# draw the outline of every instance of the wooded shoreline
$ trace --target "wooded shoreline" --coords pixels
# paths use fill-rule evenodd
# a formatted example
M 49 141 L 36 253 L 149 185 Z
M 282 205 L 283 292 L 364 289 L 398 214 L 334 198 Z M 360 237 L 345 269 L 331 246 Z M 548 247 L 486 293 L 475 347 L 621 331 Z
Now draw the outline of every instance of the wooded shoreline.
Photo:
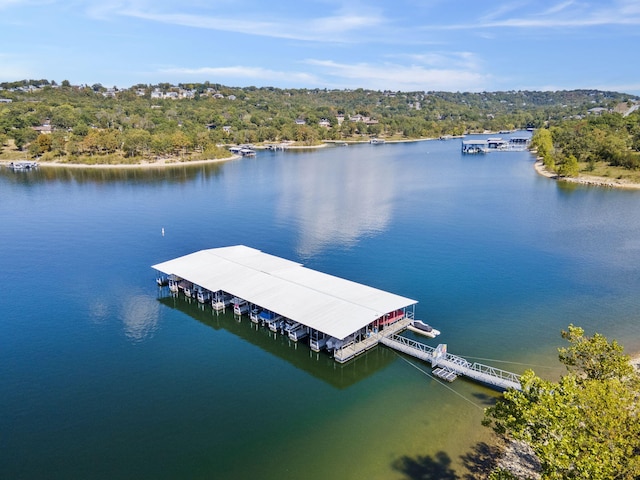
M 541 159 L 537 159 L 534 165 L 534 167 L 537 173 L 545 177 L 562 182 L 593 186 L 601 187 L 627 189 L 638 190 L 640 189 L 640 183 L 629 182 L 628 180 L 622 179 L 613 179 L 605 177 L 601 177 L 586 175 L 581 175 L 578 177 L 563 177 L 554 172 L 549 171 L 544 164 Z

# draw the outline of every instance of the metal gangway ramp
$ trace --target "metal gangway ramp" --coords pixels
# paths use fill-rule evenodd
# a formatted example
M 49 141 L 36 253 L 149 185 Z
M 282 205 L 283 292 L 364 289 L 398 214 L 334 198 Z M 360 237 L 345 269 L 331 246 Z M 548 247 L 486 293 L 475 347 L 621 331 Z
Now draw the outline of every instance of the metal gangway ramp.
M 520 376 L 514 373 L 481 364 L 476 362 L 472 363 L 461 357 L 446 352 L 446 346 L 432 347 L 398 334 L 393 334 L 380 338 L 380 342 L 386 346 L 429 363 L 434 367 L 433 374 L 447 381 L 452 381 L 459 375 L 465 376 L 481 383 L 504 390 L 511 388 L 521 391 Z

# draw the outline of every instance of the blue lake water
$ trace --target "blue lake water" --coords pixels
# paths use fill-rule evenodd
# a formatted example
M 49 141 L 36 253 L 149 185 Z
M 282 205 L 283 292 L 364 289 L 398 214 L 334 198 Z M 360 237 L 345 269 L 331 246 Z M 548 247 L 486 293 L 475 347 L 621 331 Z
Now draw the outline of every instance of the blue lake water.
M 41 168 L 31 173 L 0 169 L 0 259 L 6 291 L 0 305 L 0 469 L 4 478 L 61 478 L 372 479 L 407 478 L 451 470 L 462 477 L 470 466 L 469 454 L 491 435 L 480 424 L 483 409 L 496 393 L 462 379 L 445 386 L 429 377 L 429 368 L 380 346 L 345 366 L 254 326 L 159 292 L 150 265 L 205 248 L 243 244 L 302 263 L 306 266 L 419 300 L 415 314 L 443 332 L 439 339 L 451 352 L 520 373 L 530 367 L 543 376 L 558 376 L 557 349 L 562 343 L 559 331 L 571 323 L 619 340 L 632 353 L 640 349 L 640 192 L 559 184 L 535 174 L 528 152 L 504 152 L 462 156 L 459 140 L 324 148 L 305 152 L 260 152 L 257 157 L 212 165 L 153 170 L 98 170 Z

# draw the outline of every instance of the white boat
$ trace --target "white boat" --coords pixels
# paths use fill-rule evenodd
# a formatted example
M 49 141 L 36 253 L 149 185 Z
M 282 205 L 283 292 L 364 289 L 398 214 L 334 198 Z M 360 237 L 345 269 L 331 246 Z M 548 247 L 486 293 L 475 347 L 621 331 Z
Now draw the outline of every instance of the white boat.
M 274 332 L 274 333 L 279 331 L 283 329 L 285 324 L 285 320 L 281 317 L 277 318 L 267 322 L 266 323 L 270 331 Z
M 238 297 L 234 297 L 233 301 L 234 309 L 234 314 L 237 315 L 241 315 L 246 314 L 249 310 L 249 305 L 247 301 L 239 298 Z
M 16 162 L 10 162 L 9 167 L 13 169 L 14 170 L 30 170 L 34 169 L 38 167 L 38 163 L 34 161 L 20 161 Z
M 218 311 L 226 309 L 226 307 L 231 305 L 231 297 L 220 291 L 219 291 L 214 294 L 212 301 L 211 300 L 212 308 L 216 311 Z
M 300 324 L 289 319 L 286 319 L 283 323 L 281 327 L 282 333 L 287 335 L 289 331 L 295 328 Z
M 198 302 L 203 303 L 203 304 L 209 302 L 211 298 L 211 292 L 205 289 L 198 289 L 196 297 L 197 297 Z
M 435 329 L 429 325 L 420 320 L 413 320 L 412 323 L 407 326 L 408 329 L 414 332 L 431 338 L 435 338 L 436 336 L 440 335 L 440 331 Z
M 258 315 L 258 320 L 266 325 L 271 329 L 271 324 L 277 322 L 283 318 L 275 313 L 268 310 L 261 310 Z
M 243 148 L 239 150 L 240 155 L 245 156 L 254 156 L 256 155 L 256 151 L 252 149 L 248 148 Z
M 312 351 L 318 352 L 325 347 L 328 339 L 328 336 L 324 333 L 316 330 L 312 330 L 311 332 L 309 344 Z
M 292 341 L 296 341 L 303 339 L 309 335 L 309 327 L 299 324 L 288 331 L 288 336 Z
M 284 320 L 281 316 L 269 311 L 264 311 L 259 314 L 260 319 L 272 332 L 276 332 L 281 329 L 284 324 Z
M 249 315 L 251 321 L 256 324 L 259 323 L 259 315 L 261 311 L 259 308 L 252 308 Z
M 172 275 L 171 274 L 168 278 L 168 285 L 171 292 L 176 293 L 179 291 L 179 286 L 180 278 Z
M 377 138 L 373 138 L 371 139 L 370 140 L 370 144 L 379 145 L 384 144 L 386 140 Z

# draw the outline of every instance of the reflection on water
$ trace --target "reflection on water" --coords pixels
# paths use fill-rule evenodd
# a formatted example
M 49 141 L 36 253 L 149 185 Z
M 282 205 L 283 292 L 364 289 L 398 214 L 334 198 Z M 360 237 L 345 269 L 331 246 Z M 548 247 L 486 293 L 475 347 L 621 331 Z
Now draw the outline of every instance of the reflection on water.
M 145 295 L 136 295 L 124 299 L 119 316 L 124 325 L 124 331 L 126 336 L 131 340 L 137 342 L 143 341 L 152 335 L 157 328 L 159 313 L 159 305 L 153 297 Z
M 381 347 L 374 348 L 357 357 L 353 360 L 345 364 L 338 364 L 325 352 L 313 352 L 304 341 L 300 342 L 293 342 L 285 335 L 271 332 L 268 328 L 252 323 L 246 316 L 239 319 L 234 316 L 231 309 L 224 313 L 214 311 L 210 306 L 201 304 L 194 300 L 186 299 L 182 295 L 176 296 L 169 294 L 165 291 L 159 291 L 158 302 L 184 313 L 215 330 L 222 329 L 239 337 L 249 344 L 256 346 L 272 355 L 286 361 L 295 367 L 317 378 L 338 389 L 345 389 L 383 369 L 397 359 L 397 355 L 392 350 Z
M 88 183 L 133 182 L 137 184 L 166 183 L 178 184 L 189 182 L 200 176 L 206 179 L 219 175 L 222 168 L 222 163 L 211 163 L 209 164 L 187 165 L 179 165 L 163 167 L 125 168 L 102 168 L 52 167 L 40 166 L 37 170 L 23 171 L 14 171 L 9 168 L 0 166 L 0 177 L 4 177 L 12 183 L 29 185 L 52 181 L 56 181 L 83 184 Z
M 89 306 L 89 312 L 91 320 L 96 324 L 100 324 L 108 320 L 110 314 L 108 304 L 104 299 L 94 298 Z
M 279 176 L 281 194 L 278 206 L 278 213 L 281 218 L 291 218 L 297 223 L 299 234 L 297 253 L 303 257 L 309 257 L 331 245 L 352 246 L 363 236 L 374 234 L 387 228 L 393 212 L 393 203 L 397 188 L 393 163 L 384 158 L 367 156 L 365 148 L 353 148 L 346 154 L 327 156 L 320 162 L 310 162 L 298 157 L 283 164 Z

